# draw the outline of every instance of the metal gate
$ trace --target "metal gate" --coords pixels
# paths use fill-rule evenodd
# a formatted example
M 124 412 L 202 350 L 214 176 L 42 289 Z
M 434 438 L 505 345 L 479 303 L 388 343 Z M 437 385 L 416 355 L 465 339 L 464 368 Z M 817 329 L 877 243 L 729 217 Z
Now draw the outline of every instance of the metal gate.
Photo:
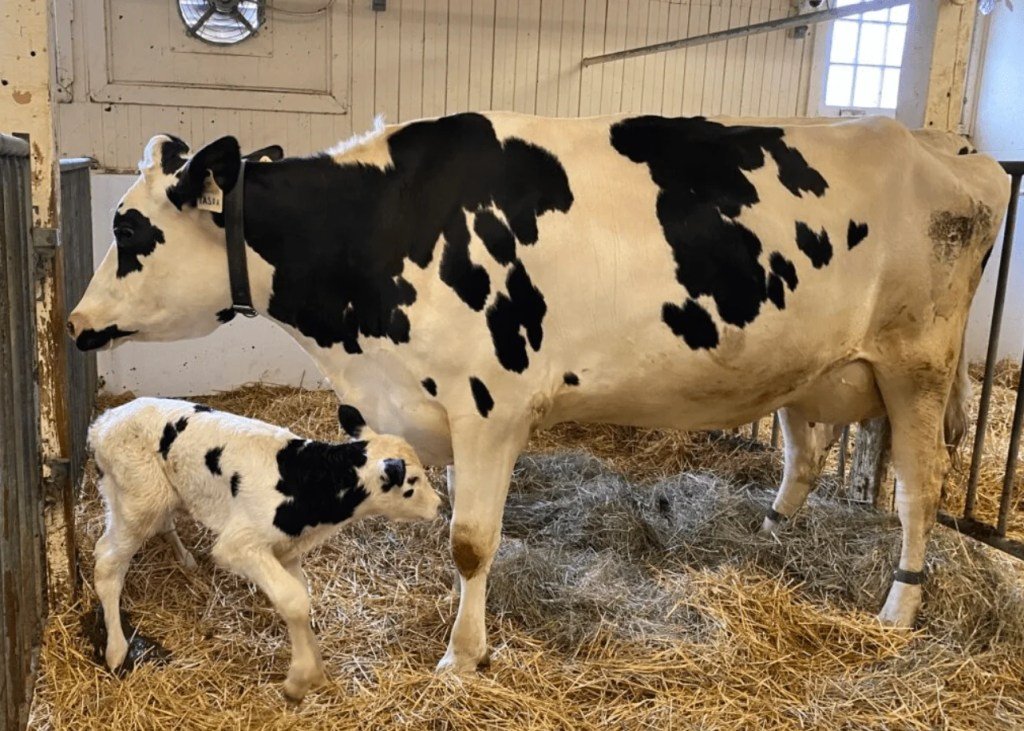
M 26 141 L 0 134 L 0 591 L 2 659 L 0 673 L 0 715 L 5 729 L 25 727 L 44 612 L 43 490 L 39 457 L 39 414 L 36 372 L 34 265 L 31 237 L 29 147 Z

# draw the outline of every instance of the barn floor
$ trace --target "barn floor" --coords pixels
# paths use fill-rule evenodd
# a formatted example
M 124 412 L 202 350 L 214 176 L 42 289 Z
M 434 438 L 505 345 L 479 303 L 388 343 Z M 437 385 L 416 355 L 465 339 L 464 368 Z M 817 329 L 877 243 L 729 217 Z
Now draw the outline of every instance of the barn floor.
M 779 455 L 728 436 L 676 435 L 622 429 L 563 426 L 540 436 L 518 466 L 505 519 L 505 538 L 493 568 L 489 604 L 493 667 L 470 679 L 434 675 L 456 605 L 444 529 L 368 522 L 354 527 L 307 558 L 315 620 L 331 683 L 290 708 L 279 695 L 289 651 L 285 630 L 265 598 L 246 583 L 211 566 L 208 536 L 183 519 L 178 529 L 199 560 L 198 572 L 185 574 L 159 540 L 143 549 L 130 571 L 122 604 L 139 630 L 174 653 L 166 666 L 146 664 L 119 680 L 95 664 L 81 625 L 91 606 L 92 547 L 102 528 L 102 511 L 90 473 L 77 514 L 87 604 L 54 608 L 47 626 L 31 726 L 42 729 L 469 729 L 498 727 L 548 729 L 665 728 L 1019 728 L 1024 722 L 1024 576 L 1018 564 L 940 527 L 933 536 L 923 616 L 914 634 L 880 628 L 875 621 L 898 549 L 899 529 L 895 518 L 841 501 L 827 478 L 780 541 L 753 535 L 780 475 Z M 333 395 L 273 387 L 252 387 L 203 400 L 209 404 L 288 425 L 301 434 L 335 437 Z

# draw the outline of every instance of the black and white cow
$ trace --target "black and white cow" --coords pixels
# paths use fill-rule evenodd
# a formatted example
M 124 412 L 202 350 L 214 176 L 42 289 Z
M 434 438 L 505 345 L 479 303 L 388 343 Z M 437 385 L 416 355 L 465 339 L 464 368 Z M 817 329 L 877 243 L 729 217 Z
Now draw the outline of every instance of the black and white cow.
M 195 560 L 179 540 L 172 521 L 175 511 L 184 510 L 216 536 L 210 554 L 219 565 L 249 579 L 263 591 L 286 622 L 292 644 L 292 659 L 284 687 L 285 694 L 296 702 L 325 678 L 320 652 L 310 625 L 310 602 L 307 581 L 301 567 L 301 557 L 349 523 L 374 515 L 400 521 L 436 519 L 440 502 L 410 445 L 400 438 L 374 433 L 351 406 L 340 406 L 339 417 L 351 439 L 345 444 L 302 439 L 284 428 L 180 400 L 141 398 L 102 413 L 89 428 L 89 443 L 101 474 L 99 486 L 106 508 L 106 529 L 95 546 L 95 589 L 102 605 L 107 639 L 105 658 L 110 670 L 117 670 L 130 650 L 120 619 L 120 596 L 130 560 L 148 538 L 161 533 L 185 568 L 195 568 Z
M 246 255 L 256 309 L 285 328 L 307 350 L 345 402 L 354 404 L 376 429 L 407 437 L 426 463 L 455 465 L 450 549 L 461 577 L 460 606 L 441 669 L 471 670 L 487 656 L 484 609 L 487 574 L 500 537 L 502 513 L 513 463 L 533 430 L 566 420 L 687 429 L 728 428 L 781 408 L 787 441 L 785 477 L 767 528 L 802 505 L 825 439 L 813 429 L 887 413 L 892 423 L 899 513 L 904 529 L 901 560 L 880 619 L 899 625 L 911 625 L 921 600 L 925 547 L 945 466 L 940 431 L 956 377 L 968 308 L 1008 199 L 1008 181 L 997 163 L 982 154 L 956 155 L 964 142 L 951 135 L 916 135 L 888 119 L 801 123 L 737 122 L 652 116 L 553 120 L 507 113 L 469 113 L 391 126 L 314 157 L 247 164 L 244 180 Z M 241 156 L 235 138 L 221 138 L 187 158 L 188 147 L 175 137 L 157 136 L 147 146 L 138 178 L 113 216 L 114 243 L 68 322 L 71 334 L 84 350 L 126 340 L 169 340 L 205 335 L 232 315 L 222 216 L 196 208 L 208 173 L 226 190 L 237 180 Z

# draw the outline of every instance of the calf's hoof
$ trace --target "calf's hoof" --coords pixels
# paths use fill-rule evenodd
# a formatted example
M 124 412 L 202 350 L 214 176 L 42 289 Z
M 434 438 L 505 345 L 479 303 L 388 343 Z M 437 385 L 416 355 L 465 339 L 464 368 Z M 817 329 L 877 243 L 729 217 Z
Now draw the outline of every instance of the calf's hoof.
M 781 528 L 781 524 L 766 516 L 757 532 L 760 536 L 772 536 L 777 535 Z
M 197 562 L 192 554 L 186 551 L 180 559 L 180 563 L 183 570 L 190 573 L 196 571 L 198 567 Z
M 327 684 L 327 677 L 322 667 L 316 669 L 311 673 L 302 673 L 290 671 L 283 685 L 282 693 L 288 702 L 296 704 L 301 703 L 307 693 L 311 690 Z

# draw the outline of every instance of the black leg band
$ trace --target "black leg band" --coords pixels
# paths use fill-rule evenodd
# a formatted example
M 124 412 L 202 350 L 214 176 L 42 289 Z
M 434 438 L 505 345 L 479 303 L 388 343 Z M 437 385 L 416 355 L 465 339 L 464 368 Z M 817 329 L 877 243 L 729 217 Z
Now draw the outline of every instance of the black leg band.
M 910 585 L 919 585 L 923 583 L 925 574 L 924 571 L 914 571 L 914 572 L 897 569 L 894 573 L 894 581 Z
M 774 508 L 770 508 L 767 512 L 767 518 L 772 521 L 776 523 L 782 523 L 788 520 L 787 516 L 785 516 L 778 512 Z

